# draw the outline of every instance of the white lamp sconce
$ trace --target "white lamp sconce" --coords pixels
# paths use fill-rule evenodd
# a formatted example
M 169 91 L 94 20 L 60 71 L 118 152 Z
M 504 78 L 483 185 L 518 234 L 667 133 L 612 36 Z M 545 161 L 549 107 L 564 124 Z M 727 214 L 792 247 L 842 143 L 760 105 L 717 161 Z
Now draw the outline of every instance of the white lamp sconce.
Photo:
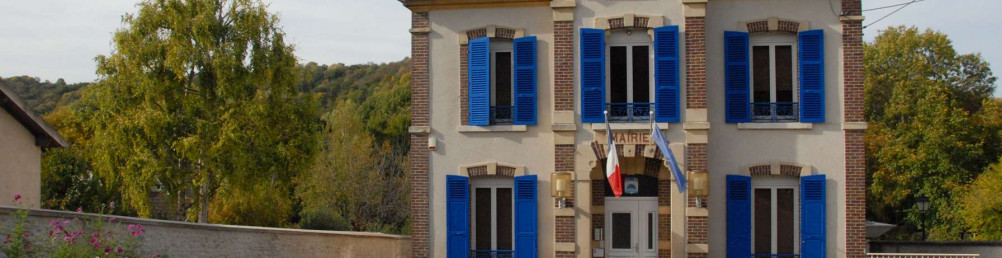
M 551 174 L 551 196 L 558 200 L 558 208 L 562 209 L 567 207 L 567 199 L 573 197 L 573 192 L 572 188 L 573 180 L 573 172 L 556 172 Z
M 688 184 L 688 195 L 692 197 L 707 197 L 709 193 L 708 173 L 705 171 L 690 171 L 687 178 Z M 703 207 L 700 198 L 696 198 L 696 206 L 701 208 Z

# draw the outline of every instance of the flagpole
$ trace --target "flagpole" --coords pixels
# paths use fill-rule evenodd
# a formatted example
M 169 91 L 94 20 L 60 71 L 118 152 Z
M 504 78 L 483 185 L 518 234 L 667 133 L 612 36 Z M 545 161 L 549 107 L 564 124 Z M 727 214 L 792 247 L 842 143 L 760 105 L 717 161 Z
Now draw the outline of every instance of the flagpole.
M 687 252 L 688 244 L 687 237 L 688 239 L 687 229 L 687 225 L 688 219 L 687 215 L 688 205 L 688 191 L 685 191 L 682 193 L 683 197 L 683 207 L 682 214 L 683 218 L 682 229 L 682 253 L 683 257 L 688 257 Z M 650 127 L 653 132 L 654 128 L 654 109 L 653 106 L 649 112 L 649 119 Z M 678 178 L 673 178 L 675 180 L 681 180 Z M 665 159 L 670 158 L 668 157 L 664 157 Z M 673 168 L 669 168 L 670 171 Z

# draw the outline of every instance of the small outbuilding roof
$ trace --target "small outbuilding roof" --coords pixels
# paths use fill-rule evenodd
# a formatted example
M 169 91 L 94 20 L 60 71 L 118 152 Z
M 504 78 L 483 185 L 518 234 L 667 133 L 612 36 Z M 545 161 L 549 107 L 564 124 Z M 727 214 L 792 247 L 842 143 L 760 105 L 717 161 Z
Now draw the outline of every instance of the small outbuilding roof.
M 4 83 L 0 82 L 0 106 L 10 114 L 35 136 L 36 145 L 43 148 L 63 148 L 67 147 L 67 142 L 58 132 L 45 122 L 39 115 L 34 112 L 14 93 L 12 89 L 8 88 Z

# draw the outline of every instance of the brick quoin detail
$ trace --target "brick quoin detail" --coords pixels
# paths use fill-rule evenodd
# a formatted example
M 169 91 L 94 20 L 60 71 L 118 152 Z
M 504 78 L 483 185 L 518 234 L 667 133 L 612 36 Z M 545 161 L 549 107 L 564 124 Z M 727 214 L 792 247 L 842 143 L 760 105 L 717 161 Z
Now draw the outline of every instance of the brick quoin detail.
M 409 162 L 410 197 L 412 244 L 412 257 L 423 258 L 430 256 L 430 250 L 429 239 L 430 235 L 429 220 L 429 151 L 427 147 L 427 133 L 413 133 L 410 138 Z M 430 89 L 429 74 L 429 35 L 425 33 L 413 33 L 411 46 L 412 66 L 411 97 L 411 105 L 412 126 L 429 126 L 429 93 Z M 412 28 L 428 28 L 428 12 L 413 12 L 412 17 Z
M 703 143 L 696 144 L 695 142 L 691 144 L 687 144 L 686 153 L 685 163 L 687 171 L 707 171 L 707 144 Z
M 693 109 L 705 109 L 707 105 L 706 102 L 706 72 L 705 17 L 685 17 L 686 71 L 686 107 Z
M 844 104 L 844 116 L 845 122 L 865 122 L 864 118 L 863 61 L 862 28 L 862 21 L 843 21 L 842 25 L 843 57 Z
M 574 30 L 572 21 L 554 21 L 554 99 L 554 110 L 559 111 L 574 111 L 574 86 L 573 81 L 574 77 L 573 50 L 573 36 Z
M 592 205 L 599 206 L 604 206 L 605 188 L 607 181 L 604 179 L 597 179 L 591 181 L 592 185 Z
M 857 15 L 861 15 L 861 0 L 843 0 L 842 3 L 842 12 L 846 15 L 855 16 Z
M 865 227 L 866 199 L 864 130 L 845 130 L 844 134 L 845 164 L 845 210 L 846 258 L 865 258 L 866 241 L 865 236 Z M 862 20 L 842 20 L 843 76 L 843 122 L 865 122 L 863 83 L 864 78 L 863 65 Z M 861 0 L 843 0 L 841 8 L 844 15 L 855 16 L 861 15 Z
M 572 243 L 575 242 L 576 235 L 575 234 L 575 225 L 573 216 L 556 216 L 555 219 L 555 238 L 556 242 Z
M 558 251 L 556 252 L 555 253 L 555 258 L 571 258 L 575 257 L 575 252 L 564 252 Z
M 845 142 L 845 182 L 846 188 L 844 192 L 846 201 L 845 214 L 846 249 L 847 257 L 865 257 L 866 240 L 865 235 L 866 231 L 865 222 L 866 205 L 865 200 L 866 196 L 865 167 L 864 130 L 848 130 L 844 132 Z
M 688 216 L 687 219 L 687 235 L 689 244 L 698 244 L 707 243 L 707 217 L 697 216 Z

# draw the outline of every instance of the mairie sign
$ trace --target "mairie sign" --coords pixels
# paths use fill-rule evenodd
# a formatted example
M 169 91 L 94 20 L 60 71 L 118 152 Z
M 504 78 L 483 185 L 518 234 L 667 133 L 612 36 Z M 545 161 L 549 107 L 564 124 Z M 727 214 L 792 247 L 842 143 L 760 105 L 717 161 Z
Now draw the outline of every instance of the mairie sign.
M 627 145 L 632 144 L 636 145 L 649 144 L 653 144 L 651 140 L 650 131 L 628 131 L 624 132 L 614 132 L 613 134 L 614 140 L 617 145 L 621 144 L 625 144 Z M 606 134 L 601 134 L 597 135 L 596 139 L 606 139 Z

